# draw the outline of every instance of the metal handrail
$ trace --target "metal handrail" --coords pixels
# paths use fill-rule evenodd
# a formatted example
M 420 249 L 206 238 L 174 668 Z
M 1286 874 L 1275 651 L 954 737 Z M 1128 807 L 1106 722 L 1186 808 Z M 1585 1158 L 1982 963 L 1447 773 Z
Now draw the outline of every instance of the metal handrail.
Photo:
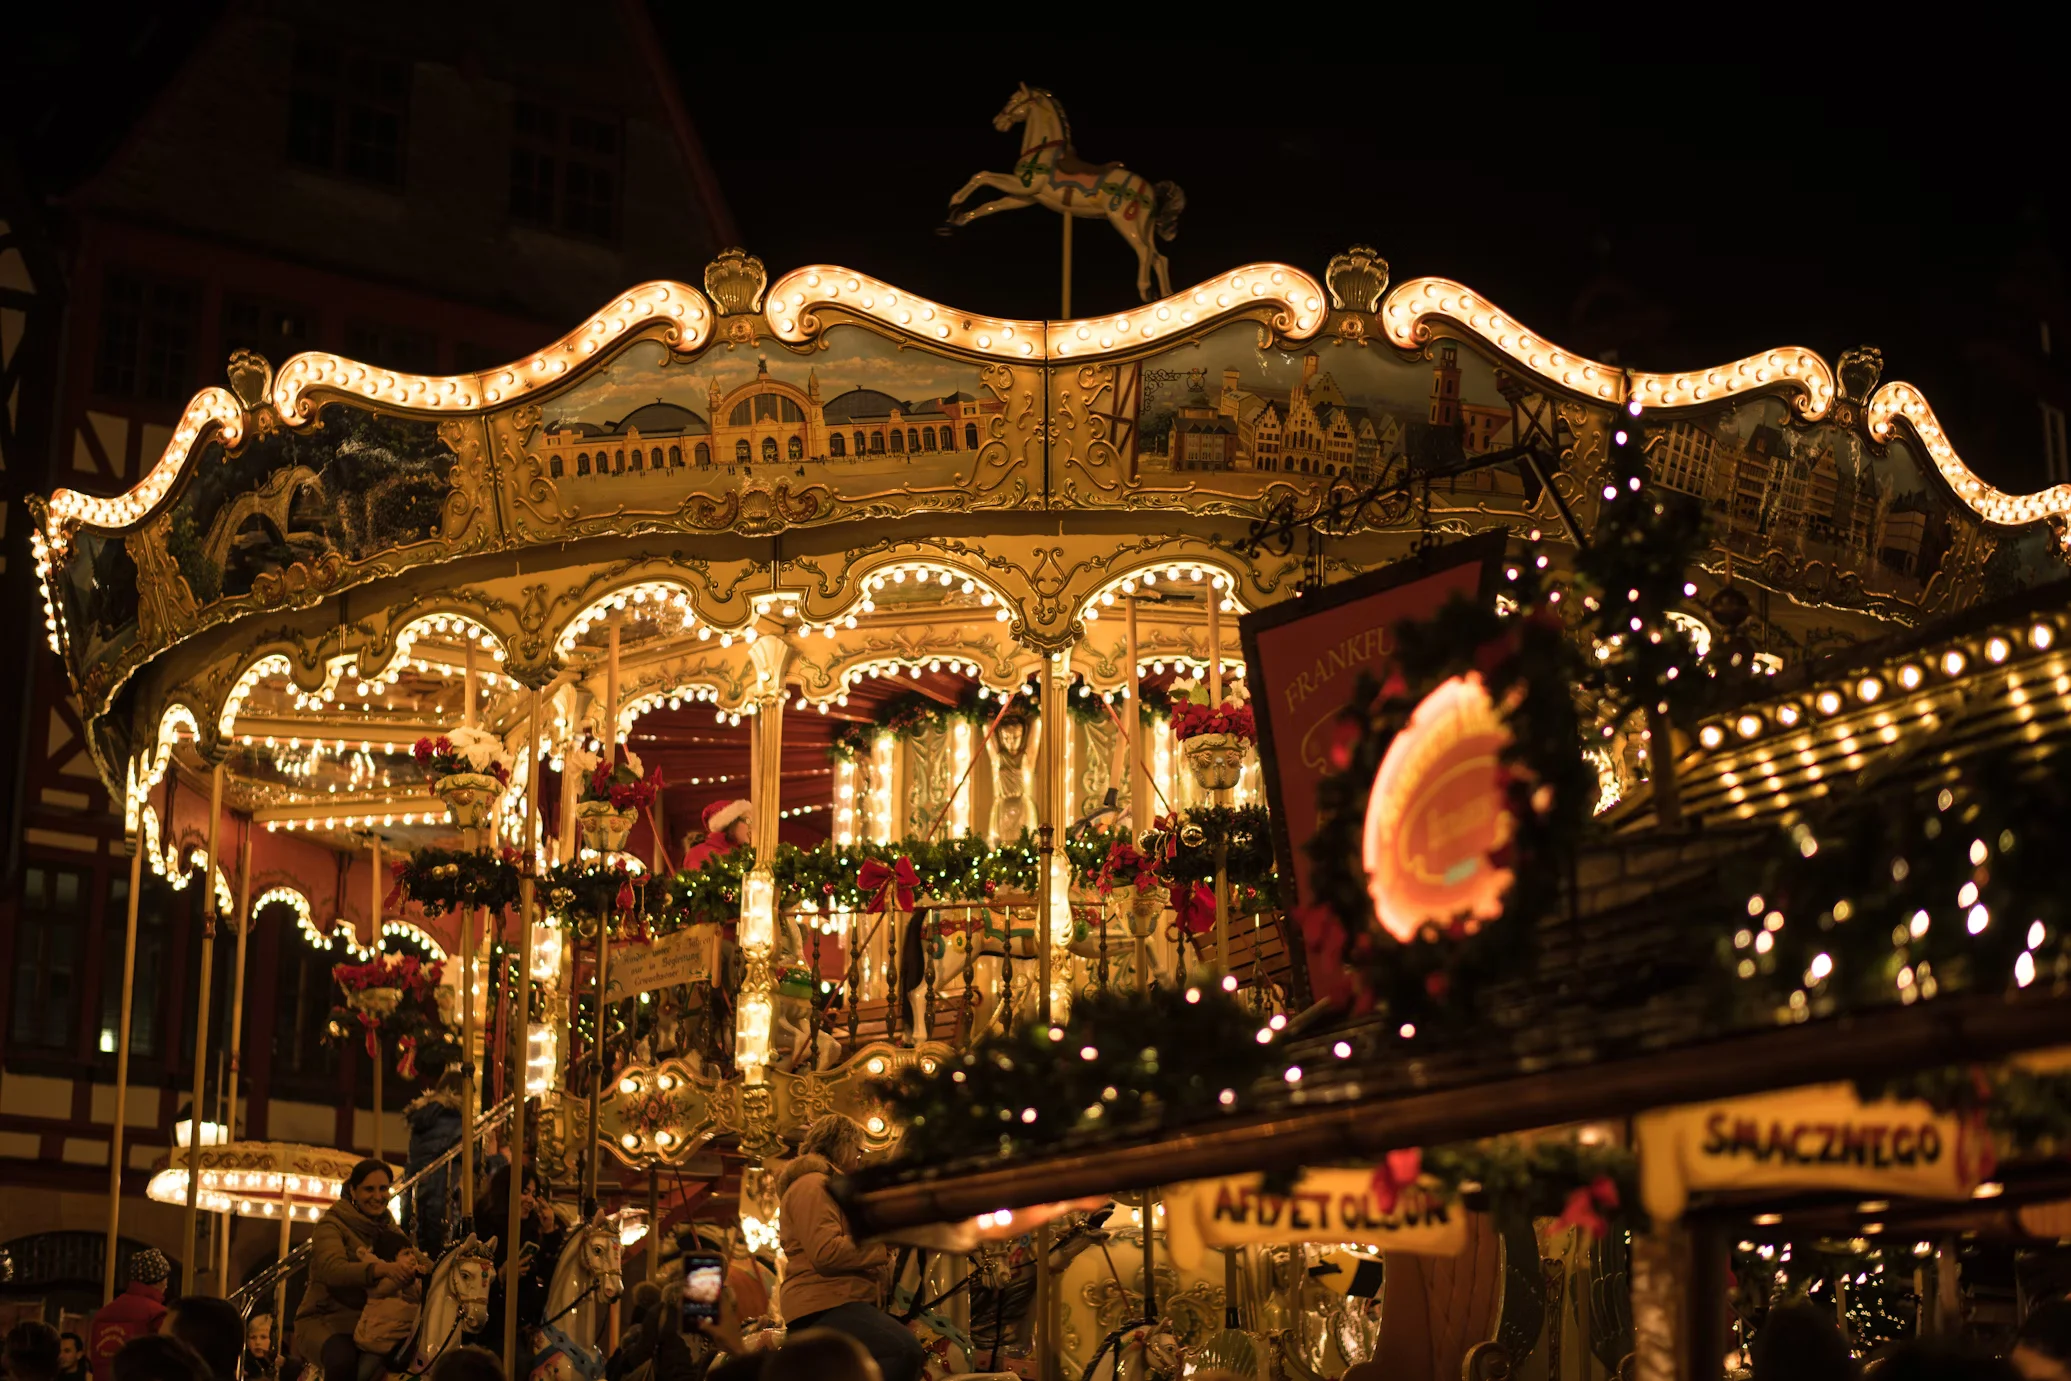
M 228 1299 L 247 1319 L 258 1304 L 270 1299 L 282 1282 L 307 1265 L 314 1242 L 307 1239 L 260 1274 L 233 1292 Z M 462 1142 L 457 1142 L 417 1172 L 392 1186 L 391 1201 L 412 1190 L 424 1179 L 459 1156 Z M 515 1100 L 508 1096 L 476 1121 L 476 1142 L 484 1140 L 487 1134 L 509 1119 Z

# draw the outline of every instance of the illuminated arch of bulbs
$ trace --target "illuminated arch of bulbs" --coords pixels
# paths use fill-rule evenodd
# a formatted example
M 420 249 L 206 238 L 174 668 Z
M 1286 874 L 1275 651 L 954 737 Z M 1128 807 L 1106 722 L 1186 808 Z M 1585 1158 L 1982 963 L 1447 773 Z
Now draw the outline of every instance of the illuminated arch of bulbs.
M 213 875 L 218 915 L 234 915 L 234 901 L 228 881 L 220 867 L 211 867 L 206 848 L 195 846 L 187 851 L 183 862 L 180 846 L 173 844 L 161 849 L 160 824 L 154 807 L 145 804 L 140 811 L 141 843 L 153 872 L 166 880 L 175 891 L 185 890 L 196 868 Z
M 361 946 L 352 927 L 342 918 L 335 919 L 328 934 L 315 925 L 312 905 L 306 895 L 292 886 L 278 885 L 266 890 L 252 900 L 251 915 L 255 917 L 272 904 L 286 905 L 296 913 L 298 928 L 312 947 L 324 951 L 339 950 L 362 963 L 379 955 L 380 945 Z M 446 962 L 449 956 L 435 938 L 418 926 L 405 920 L 392 919 L 382 922 L 381 934 L 410 940 L 422 946 L 436 962 Z
M 632 727 L 638 719 L 665 706 L 671 710 L 680 710 L 686 704 L 710 703 L 717 705 L 721 699 L 723 688 L 711 681 L 684 681 L 667 688 L 643 692 L 629 699 L 620 709 L 616 728 L 618 743 L 625 743 Z M 561 763 L 557 761 L 554 765 L 558 772 Z
M 1262 302 L 1277 308 L 1273 325 L 1284 336 L 1297 341 L 1319 333 L 1327 316 L 1323 288 L 1310 275 L 1286 265 L 1259 262 L 1129 311 L 1109 316 L 1052 322 L 1007 319 L 966 313 L 897 288 L 873 277 L 833 265 L 811 265 L 783 275 L 770 289 L 765 313 L 779 340 L 802 345 L 821 331 L 818 309 L 836 307 L 954 349 L 989 358 L 1031 362 L 1097 358 L 1104 354 L 1140 349 L 1211 324 Z
M 573 652 L 577 641 L 615 612 L 628 611 L 638 614 L 651 614 L 658 618 L 679 618 L 681 629 L 686 632 L 698 624 L 690 590 L 677 581 L 645 580 L 618 588 L 596 598 L 573 617 L 555 638 L 556 652 L 564 658 Z M 701 630 L 701 636 L 710 637 L 708 627 Z
M 1389 293 L 1378 315 L 1386 339 L 1402 350 L 1416 349 L 1436 339 L 1435 321 L 1456 326 L 1528 371 L 1569 391 L 1610 405 L 1628 402 L 1627 377 L 1631 396 L 1648 408 L 1684 408 L 1707 405 L 1763 389 L 1788 388 L 1797 414 L 1808 422 L 1825 417 L 1835 397 L 1832 370 L 1818 354 L 1800 347 L 1782 347 L 1709 369 L 1674 373 L 1628 372 L 1559 348 L 1460 283 L 1435 276 L 1404 281 Z
M 1983 481 L 1960 459 L 1923 394 L 1911 383 L 1896 381 L 1884 384 L 1872 395 L 1866 410 L 1866 421 L 1872 438 L 1887 443 L 1895 434 L 1896 420 L 1904 418 L 1936 467 L 1957 496 L 1987 521 L 2011 526 L 2071 514 L 2071 485 L 2061 484 L 2025 495 L 2011 495 Z
M 161 715 L 153 747 L 150 751 L 149 765 L 139 772 L 134 761 L 130 765 L 130 780 L 125 801 L 125 829 L 133 834 L 139 827 L 140 816 L 149 795 L 165 777 L 180 731 L 184 728 L 190 737 L 199 738 L 198 720 L 193 710 L 186 703 L 176 701 L 165 708 Z
M 1080 607 L 1080 618 L 1090 621 L 1097 620 L 1120 599 L 1136 594 L 1140 588 L 1147 593 L 1155 592 L 1159 585 L 1176 586 L 1208 582 L 1214 591 L 1220 592 L 1219 605 L 1223 613 L 1240 615 L 1250 610 L 1236 595 L 1237 575 L 1218 562 L 1185 559 L 1144 562 L 1113 576 L 1091 593 Z
M 991 609 L 996 622 L 1010 622 L 1018 609 L 1011 596 L 987 575 L 956 564 L 935 560 L 908 558 L 867 566 L 860 572 L 857 587 L 861 597 L 855 607 L 864 613 L 875 613 L 877 605 L 874 596 L 890 587 L 899 587 L 911 584 L 917 589 L 927 586 L 977 597 L 980 608 Z M 842 622 L 851 629 L 857 625 L 852 612 Z

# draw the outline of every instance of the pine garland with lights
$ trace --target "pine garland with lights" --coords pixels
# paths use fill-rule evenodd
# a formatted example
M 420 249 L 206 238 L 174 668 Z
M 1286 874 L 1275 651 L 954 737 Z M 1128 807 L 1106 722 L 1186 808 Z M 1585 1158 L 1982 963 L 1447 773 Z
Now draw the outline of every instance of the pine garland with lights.
M 867 760 L 876 741 L 887 736 L 900 741 L 933 732 L 960 722 L 985 727 L 1000 713 L 1000 697 L 967 683 L 954 703 L 945 703 L 915 691 L 904 692 L 877 705 L 870 719 L 841 729 L 830 746 L 830 755 L 836 763 Z M 1109 705 L 1080 681 L 1065 698 L 1066 711 L 1073 719 L 1096 724 L 1109 723 Z M 1144 685 L 1140 690 L 1139 718 L 1142 723 L 1153 723 L 1171 717 L 1171 697 L 1161 688 Z M 1030 714 L 1035 713 L 1036 684 L 1032 681 L 1011 694 L 1028 699 Z
M 1421 1156 L 1421 1171 L 1472 1210 L 1509 1212 L 1536 1219 L 1564 1219 L 1598 1236 L 1636 1226 L 1643 1220 L 1638 1197 L 1639 1164 L 1635 1152 L 1608 1142 L 1589 1143 L 1573 1137 L 1528 1139 L 1503 1137 L 1426 1149 Z
M 406 900 L 417 902 L 427 914 L 440 915 L 464 908 L 485 907 L 496 913 L 519 903 L 518 851 L 510 847 L 497 854 L 482 851 L 433 849 L 421 849 L 393 865 L 392 874 Z
M 2056 1159 L 2071 1150 L 2071 1071 L 2033 1070 L 2011 1063 L 1988 1066 L 1948 1066 L 1875 1081 L 1857 1081 L 1857 1093 L 1867 1101 L 1883 1098 L 1920 1099 L 1943 1113 L 1981 1116 L 1993 1139 L 2000 1161 Z
M 1218 989 L 1155 987 L 1146 992 L 1106 989 L 1076 997 L 1065 1021 L 1056 1027 L 1038 1020 L 986 1038 L 963 1054 L 946 1058 L 930 1072 L 917 1064 L 871 1086 L 895 1123 L 906 1128 L 895 1168 L 1019 1154 L 1055 1145 L 1076 1134 L 1143 1135 L 1246 1109 L 1261 1081 L 1279 1076 L 1286 1065 L 1270 1027 L 1261 1028 L 1235 997 Z
M 1798 821 L 1776 832 L 1764 858 L 1749 867 L 1758 885 L 1721 917 L 1717 952 L 1732 995 L 1757 1017 L 1796 1020 L 1894 1002 L 1910 1003 L 1959 989 L 2003 990 L 2071 981 L 2071 909 L 2061 885 L 2061 859 L 2052 846 L 2071 826 L 2071 786 L 2058 771 L 2036 771 L 2017 745 L 1966 760 L 1962 780 L 1938 790 L 1876 790 L 1854 797 L 1823 819 Z
M 1538 918 L 1557 896 L 1595 793 L 1594 773 L 1579 752 L 1579 726 L 1570 689 L 1580 674 L 1579 660 L 1562 627 L 1544 577 L 1545 563 L 1534 544 L 1504 566 L 1507 611 L 1458 595 L 1431 620 L 1399 624 L 1395 670 L 1385 688 L 1362 676 L 1329 752 L 1339 770 L 1318 785 L 1319 826 L 1308 846 L 1319 904 L 1300 918 L 1313 952 L 1325 961 L 1311 968 L 1316 993 L 1351 1000 L 1358 1009 L 1377 1007 L 1411 1038 L 1418 1031 L 1472 1020 L 1475 992 L 1489 980 L 1519 972 L 1530 963 Z M 1375 918 L 1361 862 L 1365 812 L 1382 759 L 1425 696 L 1446 679 L 1477 671 L 1513 736 L 1503 756 L 1515 829 L 1503 862 L 1515 874 L 1500 916 L 1483 927 L 1429 925 L 1407 944 L 1382 929 Z
M 1610 419 L 1598 517 L 1587 546 L 1576 551 L 1572 563 L 1583 588 L 1581 628 L 1594 640 L 1596 667 L 1586 683 L 1598 690 L 1608 717 L 1606 737 L 1638 714 L 1657 730 L 1671 722 L 1687 728 L 1710 699 L 1711 679 L 1687 633 L 1668 617 L 1697 592 L 1686 574 L 1701 552 L 1704 535 L 1702 509 L 1650 484 L 1638 402 L 1632 402 Z M 1664 759 L 1670 746 L 1663 743 L 1657 753 Z

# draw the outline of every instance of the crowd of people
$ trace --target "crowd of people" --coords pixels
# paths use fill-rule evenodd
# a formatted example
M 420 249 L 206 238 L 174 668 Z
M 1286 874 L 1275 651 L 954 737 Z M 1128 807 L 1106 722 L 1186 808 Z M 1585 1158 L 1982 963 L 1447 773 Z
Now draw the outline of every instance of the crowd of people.
M 227 1300 L 203 1295 L 166 1300 L 169 1263 L 154 1249 L 132 1256 L 125 1289 L 95 1315 L 85 1338 L 35 1322 L 20 1323 L 5 1337 L 1 1381 L 417 1381 L 395 1346 L 369 1345 L 370 1307 L 416 1285 L 429 1260 L 390 1215 L 392 1170 L 369 1159 L 354 1166 L 337 1201 L 314 1228 L 306 1284 L 290 1335 L 293 1355 L 284 1355 L 273 1317 L 261 1312 L 248 1320 Z M 796 1155 L 778 1175 L 786 1275 L 775 1303 L 785 1328 L 743 1328 L 743 1297 L 758 1316 L 773 1303 L 744 1277 L 724 1288 L 716 1317 L 684 1322 L 681 1280 L 665 1288 L 645 1282 L 630 1296 L 619 1341 L 603 1366 L 607 1381 L 920 1381 L 925 1356 L 915 1335 L 883 1309 L 893 1264 L 887 1247 L 857 1241 L 829 1187 L 830 1177 L 854 1172 L 864 1159 L 864 1132 L 851 1118 L 830 1112 L 807 1128 Z M 1789 1303 L 1770 1310 L 1744 1358 L 1749 1381 L 2071 1381 L 2071 1301 L 2053 1300 L 2032 1308 L 2007 1356 L 1997 1356 L 1947 1340 L 1917 1339 L 1858 1362 L 1829 1309 Z M 506 1309 L 516 1308 L 521 1326 L 541 1323 L 550 1279 L 569 1230 L 533 1168 L 502 1163 L 478 1197 L 472 1229 L 481 1241 L 499 1240 L 500 1261 L 485 1327 L 442 1344 L 425 1375 L 432 1381 L 505 1381 L 500 1350 Z M 1385 1371 L 1369 1362 L 1349 1369 L 1342 1381 L 1382 1381 Z M 518 1256 L 517 1299 L 505 1300 L 504 1273 L 513 1246 Z M 515 1193 L 521 1228 L 512 1245 L 508 1226 Z

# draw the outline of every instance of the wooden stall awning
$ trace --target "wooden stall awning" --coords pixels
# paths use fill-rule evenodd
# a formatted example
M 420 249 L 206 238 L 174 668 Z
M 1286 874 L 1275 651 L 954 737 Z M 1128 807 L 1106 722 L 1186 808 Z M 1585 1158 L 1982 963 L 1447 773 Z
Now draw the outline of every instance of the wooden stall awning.
M 1399 1043 L 1362 1041 L 1357 1027 L 1295 1051 L 1309 1077 L 1247 1114 L 1134 1139 L 1086 1137 L 1041 1154 L 881 1172 L 852 1186 L 850 1210 L 874 1231 L 1213 1175 L 1324 1164 L 1401 1148 L 1637 1113 L 1649 1108 L 1848 1078 L 1873 1079 L 2062 1044 L 2071 1030 L 2071 993 L 1960 994 L 1777 1026 L 1727 1015 L 1701 999 L 1700 980 L 1715 962 L 1712 935 L 1687 924 L 1693 898 L 1736 880 L 1781 819 L 1813 820 L 1867 794 L 1933 792 L 1988 755 L 2061 771 L 2071 741 L 2071 583 L 2065 581 L 1762 684 L 1762 694 L 1707 725 L 1681 761 L 1687 828 L 1661 831 L 1641 798 L 1607 818 L 1607 832 L 1578 858 L 1568 898 L 1542 924 L 1532 974 L 1484 993 L 1484 1029 L 1407 1061 L 1398 1054 L 1335 1060 L 1329 1046 L 1349 1035 L 1356 1048 L 1399 1052 Z

